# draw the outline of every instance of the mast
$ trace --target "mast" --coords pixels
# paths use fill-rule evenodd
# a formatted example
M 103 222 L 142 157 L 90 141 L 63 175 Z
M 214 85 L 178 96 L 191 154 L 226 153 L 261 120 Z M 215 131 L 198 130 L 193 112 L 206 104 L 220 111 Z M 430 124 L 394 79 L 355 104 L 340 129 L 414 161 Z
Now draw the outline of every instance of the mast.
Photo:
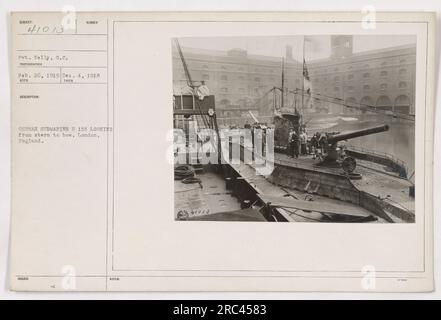
M 281 109 L 285 108 L 284 107 L 284 89 L 285 85 L 284 80 L 285 80 L 284 73 L 284 64 L 285 60 L 286 59 L 282 58 L 282 73 L 281 90 Z
M 294 91 L 294 114 L 297 114 L 298 113 L 297 108 L 297 87 Z
M 276 87 L 273 87 L 273 110 L 275 113 L 277 109 L 275 108 L 277 107 L 276 102 Z
M 184 69 L 187 82 L 188 86 L 194 89 L 194 84 L 185 59 L 181 48 L 179 43 L 178 39 L 175 39 L 175 42 L 181 59 Z
M 302 106 L 301 104 L 302 112 L 304 109 L 304 90 L 305 72 L 305 63 L 306 65 L 305 56 L 305 35 L 303 38 L 303 57 L 302 74 Z

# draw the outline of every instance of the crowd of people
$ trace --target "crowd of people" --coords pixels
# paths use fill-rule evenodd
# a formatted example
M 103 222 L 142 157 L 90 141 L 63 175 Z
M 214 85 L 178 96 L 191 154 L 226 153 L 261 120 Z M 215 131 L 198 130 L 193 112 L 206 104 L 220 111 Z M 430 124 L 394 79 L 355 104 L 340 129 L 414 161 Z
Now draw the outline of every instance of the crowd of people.
M 289 134 L 289 138 L 288 153 L 292 158 L 297 158 L 301 155 L 315 154 L 319 147 L 319 143 L 321 136 L 318 132 L 313 135 L 308 142 L 308 137 L 305 130 L 302 129 L 299 135 L 295 130 L 291 130 Z

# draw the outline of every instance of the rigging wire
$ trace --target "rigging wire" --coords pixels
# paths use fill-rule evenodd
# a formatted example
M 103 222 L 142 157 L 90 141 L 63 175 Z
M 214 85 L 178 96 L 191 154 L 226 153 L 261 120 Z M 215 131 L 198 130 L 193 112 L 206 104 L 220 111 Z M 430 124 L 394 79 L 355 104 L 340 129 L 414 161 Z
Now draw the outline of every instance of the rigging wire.
M 414 118 L 408 118 L 413 116 L 410 115 L 407 117 L 398 113 L 394 112 L 391 114 L 389 114 L 380 110 L 379 110 L 374 106 L 368 104 L 360 103 L 360 107 L 356 106 L 349 105 L 344 102 L 344 99 L 316 93 L 310 93 L 306 95 L 311 95 L 313 99 L 317 100 L 318 101 L 323 101 L 336 104 L 345 106 L 346 107 L 360 110 L 364 111 L 368 111 L 389 116 L 391 116 L 405 120 L 411 121 L 415 121 Z M 289 91 L 295 94 L 300 94 L 304 96 L 305 94 L 304 90 L 302 91 L 302 89 L 296 89 L 302 92 L 303 93 L 299 93 L 294 90 L 295 91 Z M 336 101 L 331 101 L 322 99 L 322 97 L 326 98 L 327 99 L 335 100 Z M 363 108 L 364 107 L 368 108 L 367 109 L 367 110 Z

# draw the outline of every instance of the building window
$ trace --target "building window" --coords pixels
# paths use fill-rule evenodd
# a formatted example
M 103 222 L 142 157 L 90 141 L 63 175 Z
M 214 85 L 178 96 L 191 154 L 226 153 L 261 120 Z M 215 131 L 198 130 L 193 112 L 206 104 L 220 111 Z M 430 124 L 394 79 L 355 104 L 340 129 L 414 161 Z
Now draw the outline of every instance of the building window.
M 339 91 L 341 89 L 338 87 L 334 87 L 334 91 Z
M 229 79 L 228 78 L 226 75 L 222 75 L 221 78 L 221 80 L 225 81 Z
M 334 68 L 335 73 L 336 72 L 340 71 L 339 70 L 338 66 L 337 68 Z
M 223 65 L 221 67 L 222 70 L 227 70 L 227 67 Z
M 404 89 L 407 88 L 407 83 L 403 81 L 401 82 L 399 82 L 398 86 L 400 89 Z
M 340 81 L 340 77 L 339 76 L 335 76 L 334 79 L 334 81 Z
M 238 69 L 239 71 L 243 71 L 245 69 L 243 67 L 239 67 Z
M 400 64 L 405 64 L 406 63 L 406 59 L 402 59 L 398 62 L 400 62 Z
M 228 92 L 228 88 L 224 87 L 222 88 L 221 89 L 222 94 L 223 93 L 227 93 Z
M 363 88 L 363 90 L 370 90 L 370 86 L 368 85 L 364 85 Z
M 387 64 L 386 60 L 385 62 L 383 62 L 382 61 L 381 66 L 383 66 L 383 67 L 387 65 Z
M 369 64 L 366 64 L 362 67 L 366 68 L 369 68 Z
M 403 68 L 404 69 L 400 69 L 399 71 L 399 75 L 406 75 L 407 74 L 407 70 Z
M 202 77 L 203 80 L 209 80 L 209 78 L 210 78 L 208 74 L 203 74 Z
M 208 69 L 209 68 L 208 65 L 203 65 L 202 68 L 204 69 Z
M 395 100 L 394 107 L 394 111 L 397 112 L 405 113 L 409 114 L 410 110 L 411 103 L 409 97 L 405 95 L 399 95 Z
M 370 78 L 371 74 L 367 72 L 363 74 L 363 78 L 368 79 L 366 78 Z
M 350 80 L 354 79 L 354 74 L 349 74 L 347 77 L 348 80 Z
M 372 107 L 374 104 L 374 102 L 371 97 L 367 96 L 366 96 L 361 99 L 360 104 L 362 107 L 366 107 L 364 109 L 367 107 Z
M 256 67 L 255 72 L 260 72 L 260 70 L 261 69 L 257 68 Z
M 253 79 L 257 82 L 260 82 L 261 80 L 261 78 L 260 77 L 256 77 Z
M 382 110 L 392 110 L 392 103 L 389 97 L 387 96 L 380 96 L 377 100 L 376 104 L 376 108 Z
M 349 91 L 353 91 L 354 89 L 354 87 L 352 86 L 348 86 L 347 89 Z
M 351 97 L 349 99 L 348 97 L 345 101 L 346 106 L 352 107 L 356 107 L 357 105 L 357 100 L 355 98 Z M 351 109 L 349 110 L 353 111 L 355 110 Z
M 380 86 L 380 89 L 383 90 L 387 89 L 388 85 L 386 83 L 382 83 Z
M 239 88 L 238 92 L 239 90 L 239 93 L 245 93 L 245 88 Z
M 244 77 L 242 76 L 240 76 L 239 75 L 238 80 L 243 81 L 244 79 Z
M 387 71 L 381 71 L 380 76 L 385 77 L 389 74 L 388 73 Z

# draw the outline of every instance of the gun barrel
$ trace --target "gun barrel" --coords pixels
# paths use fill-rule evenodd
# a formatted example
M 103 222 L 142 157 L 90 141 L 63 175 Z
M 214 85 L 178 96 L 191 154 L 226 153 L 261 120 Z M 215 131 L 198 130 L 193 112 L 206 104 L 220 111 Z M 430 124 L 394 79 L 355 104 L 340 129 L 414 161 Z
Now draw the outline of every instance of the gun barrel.
M 386 124 L 384 125 L 370 128 L 352 131 L 344 133 L 340 133 L 329 137 L 328 139 L 328 143 L 335 143 L 339 141 L 346 140 L 363 136 L 384 132 L 389 130 L 389 126 Z

